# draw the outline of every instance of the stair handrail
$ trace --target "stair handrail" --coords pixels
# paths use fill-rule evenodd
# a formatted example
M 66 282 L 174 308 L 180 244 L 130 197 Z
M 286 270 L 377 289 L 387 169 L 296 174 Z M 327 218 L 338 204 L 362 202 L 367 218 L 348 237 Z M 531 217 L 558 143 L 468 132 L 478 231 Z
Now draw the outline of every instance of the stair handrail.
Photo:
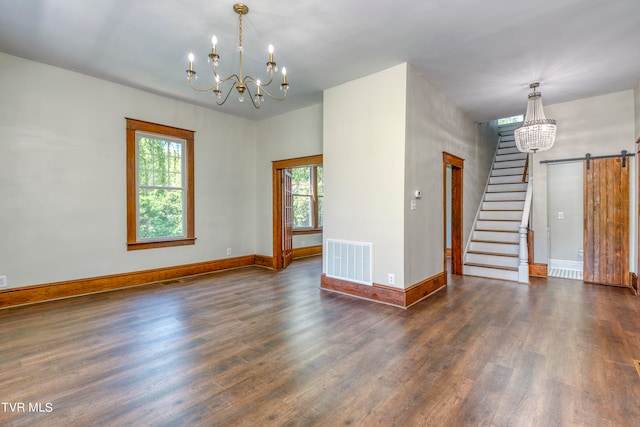
M 523 172 L 522 181 L 522 183 L 524 183 L 528 182 L 529 172 L 529 155 L 527 155 Z
M 529 174 L 527 185 L 527 187 L 521 221 L 519 227 L 519 254 L 518 277 L 518 281 L 522 283 L 529 283 L 529 266 L 528 247 L 527 240 L 529 221 L 532 202 L 533 181 L 533 177 Z M 529 154 L 526 159 L 528 163 Z

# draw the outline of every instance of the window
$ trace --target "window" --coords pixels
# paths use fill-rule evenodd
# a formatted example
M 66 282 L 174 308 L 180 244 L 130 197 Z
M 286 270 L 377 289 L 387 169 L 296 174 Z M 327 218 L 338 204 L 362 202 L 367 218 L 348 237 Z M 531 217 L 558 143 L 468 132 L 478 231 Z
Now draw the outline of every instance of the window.
M 291 168 L 292 176 L 293 208 L 293 223 L 294 231 L 299 230 L 317 230 L 322 228 L 322 211 L 323 189 L 323 167 L 318 165 Z
M 128 250 L 195 244 L 194 224 L 194 203 L 193 154 L 194 132 L 186 130 L 131 119 L 127 119 L 127 228 Z
M 524 118 L 523 115 L 516 115 L 518 116 L 513 116 L 505 118 L 498 119 L 498 126 L 503 126 L 516 123 L 522 122 Z

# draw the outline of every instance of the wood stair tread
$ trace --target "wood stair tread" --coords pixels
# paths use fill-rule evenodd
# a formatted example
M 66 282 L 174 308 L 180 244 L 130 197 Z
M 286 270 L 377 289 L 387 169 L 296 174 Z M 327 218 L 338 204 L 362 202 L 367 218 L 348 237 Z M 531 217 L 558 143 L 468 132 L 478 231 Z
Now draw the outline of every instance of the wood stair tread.
M 519 243 L 517 242 L 498 241 L 486 240 L 478 240 L 472 239 L 471 242 L 484 243 L 500 244 L 504 244 L 519 245 Z
M 488 264 L 468 263 L 464 263 L 465 266 L 476 267 L 486 268 L 493 269 L 504 270 L 509 271 L 513 271 L 517 272 L 519 268 L 515 267 L 499 266 Z
M 516 202 L 523 202 L 526 200 L 483 200 L 483 202 L 498 203 L 510 202 L 508 203 Z
M 526 193 L 526 190 L 510 190 L 506 191 L 487 191 L 486 194 L 503 193 Z M 490 184 L 493 185 L 500 185 L 498 184 Z
M 507 257 L 518 258 L 518 254 L 510 254 L 493 252 L 479 251 L 468 251 L 467 254 L 490 255 L 488 256 L 500 256 Z

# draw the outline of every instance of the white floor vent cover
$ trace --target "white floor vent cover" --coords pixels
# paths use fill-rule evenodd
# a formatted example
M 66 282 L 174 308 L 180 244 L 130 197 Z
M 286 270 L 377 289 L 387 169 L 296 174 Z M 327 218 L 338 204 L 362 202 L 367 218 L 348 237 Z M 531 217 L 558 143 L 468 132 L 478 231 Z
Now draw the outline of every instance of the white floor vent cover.
M 579 270 L 566 269 L 550 267 L 548 271 L 548 277 L 554 277 L 570 279 L 579 280 L 583 280 L 583 272 Z
M 325 251 L 326 255 L 326 264 L 325 269 L 327 277 L 335 278 L 367 285 L 372 285 L 372 243 L 367 243 L 355 242 L 327 239 Z

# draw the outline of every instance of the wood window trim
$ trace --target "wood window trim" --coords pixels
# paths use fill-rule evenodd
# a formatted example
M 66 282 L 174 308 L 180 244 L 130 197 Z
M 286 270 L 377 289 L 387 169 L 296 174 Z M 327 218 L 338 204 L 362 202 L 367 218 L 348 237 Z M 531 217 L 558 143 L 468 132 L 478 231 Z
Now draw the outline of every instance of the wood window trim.
M 127 250 L 136 250 L 178 246 L 191 245 L 195 244 L 194 195 L 194 131 L 127 118 L 126 119 L 127 159 Z M 186 140 L 186 177 L 187 181 L 185 215 L 186 234 L 184 238 L 174 238 L 163 240 L 137 241 L 137 198 L 136 159 L 136 135 L 137 131 L 169 136 Z

